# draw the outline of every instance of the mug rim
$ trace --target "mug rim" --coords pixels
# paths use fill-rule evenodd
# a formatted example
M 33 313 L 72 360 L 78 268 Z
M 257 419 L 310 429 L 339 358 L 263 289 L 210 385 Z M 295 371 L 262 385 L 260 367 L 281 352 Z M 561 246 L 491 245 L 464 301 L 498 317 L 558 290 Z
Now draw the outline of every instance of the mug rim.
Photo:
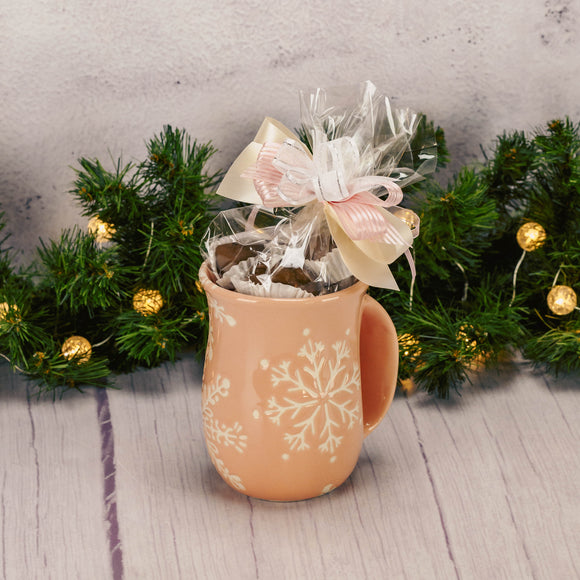
M 362 281 L 358 280 L 350 286 L 338 291 L 322 295 L 303 298 L 287 298 L 271 297 L 255 296 L 238 292 L 224 288 L 216 284 L 211 278 L 212 272 L 206 259 L 202 264 L 199 270 L 198 275 L 203 288 L 206 283 L 211 285 L 212 291 L 230 297 L 234 296 L 244 301 L 262 301 L 272 303 L 282 303 L 280 304 L 321 302 L 339 299 L 338 297 L 352 294 L 363 293 L 370 287 Z

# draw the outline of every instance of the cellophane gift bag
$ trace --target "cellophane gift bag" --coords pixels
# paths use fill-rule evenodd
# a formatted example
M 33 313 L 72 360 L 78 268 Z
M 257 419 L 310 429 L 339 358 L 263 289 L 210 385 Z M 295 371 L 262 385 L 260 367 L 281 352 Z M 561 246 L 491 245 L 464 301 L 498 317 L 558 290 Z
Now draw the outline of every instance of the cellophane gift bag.
M 218 191 L 220 195 L 248 205 L 223 211 L 216 217 L 206 235 L 204 251 L 216 283 L 224 288 L 251 295 L 278 298 L 303 298 L 325 294 L 346 288 L 358 279 L 371 286 L 398 289 L 388 265 L 405 254 L 414 273 L 414 265 L 410 249 L 419 231 L 419 219 L 413 212 L 399 205 L 403 199 L 403 187 L 419 180 L 436 166 L 436 148 L 434 136 L 428 136 L 414 151 L 411 145 L 420 120 L 419 116 L 407 109 L 394 109 L 388 97 L 379 93 L 370 81 L 357 86 L 300 92 L 301 111 L 299 136 L 274 119 L 266 118 L 253 141 L 243 151 L 228 171 Z

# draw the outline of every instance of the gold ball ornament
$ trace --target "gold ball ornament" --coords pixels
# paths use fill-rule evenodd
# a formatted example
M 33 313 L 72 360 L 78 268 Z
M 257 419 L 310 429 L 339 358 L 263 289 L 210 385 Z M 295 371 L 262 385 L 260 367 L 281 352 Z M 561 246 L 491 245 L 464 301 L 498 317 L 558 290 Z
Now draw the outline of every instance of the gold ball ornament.
M 141 289 L 134 294 L 133 301 L 133 306 L 134 310 L 145 316 L 156 314 L 163 306 L 164 302 L 161 293 L 157 290 Z
M 562 316 L 569 314 L 574 311 L 577 305 L 577 296 L 573 289 L 564 285 L 557 285 L 552 288 L 548 294 L 547 299 L 548 306 L 554 314 Z
M 527 222 L 519 228 L 516 238 L 519 245 L 525 251 L 530 252 L 540 248 L 545 242 L 547 235 L 545 229 L 539 224 L 535 222 Z
M 81 336 L 72 336 L 63 343 L 61 350 L 64 357 L 68 360 L 74 359 L 81 363 L 85 363 L 89 361 L 92 351 L 91 343 L 85 338 Z
M 89 233 L 93 235 L 98 243 L 104 243 L 110 240 L 114 232 L 115 234 L 115 229 L 112 225 L 107 223 L 103 221 L 97 217 L 92 217 L 89 221 L 87 226 Z

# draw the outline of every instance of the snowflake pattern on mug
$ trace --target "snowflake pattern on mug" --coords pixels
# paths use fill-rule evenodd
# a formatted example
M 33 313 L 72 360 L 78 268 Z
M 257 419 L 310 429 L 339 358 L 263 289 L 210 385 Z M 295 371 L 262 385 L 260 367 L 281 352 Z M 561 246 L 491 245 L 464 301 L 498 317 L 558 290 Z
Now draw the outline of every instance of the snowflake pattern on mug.
M 292 451 L 303 451 L 315 444 L 321 453 L 332 453 L 340 446 L 343 436 L 337 433 L 345 425 L 349 430 L 361 421 L 360 386 L 360 369 L 358 363 L 352 358 L 351 351 L 346 341 L 338 341 L 331 345 L 330 349 L 322 343 L 309 339 L 298 351 L 298 357 L 304 359 L 304 367 L 293 369 L 291 361 L 285 361 L 272 368 L 271 380 L 274 390 L 284 392 L 270 398 L 265 413 L 274 424 L 281 425 L 283 420 L 291 429 L 283 435 Z M 309 335 L 308 328 L 303 334 Z
M 218 304 L 218 302 L 213 298 L 207 295 L 208 307 L 212 321 L 210 325 L 206 350 L 206 355 L 209 361 L 213 359 L 214 347 L 214 340 L 213 325 L 216 323 L 226 323 L 231 327 L 235 326 L 237 322 L 233 316 L 227 314 L 224 307 Z
M 202 415 L 203 425 L 208 451 L 214 465 L 223 478 L 235 488 L 241 491 L 245 491 L 245 486 L 239 476 L 231 473 L 226 467 L 223 460 L 219 457 L 220 448 L 231 446 L 240 453 L 244 453 L 247 446 L 247 435 L 243 434 L 242 426 L 237 422 L 230 426 L 226 425 L 218 420 L 215 416 L 214 410 L 221 399 L 228 396 L 231 384 L 228 379 L 217 375 L 215 382 L 205 384 L 202 393 Z

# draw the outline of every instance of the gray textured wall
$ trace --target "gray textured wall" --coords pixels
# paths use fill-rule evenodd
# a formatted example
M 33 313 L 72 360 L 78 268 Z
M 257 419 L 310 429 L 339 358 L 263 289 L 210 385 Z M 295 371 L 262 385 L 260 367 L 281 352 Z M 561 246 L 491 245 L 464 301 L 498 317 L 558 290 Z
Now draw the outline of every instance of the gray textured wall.
M 213 165 L 226 168 L 253 135 L 265 115 L 274 116 L 292 128 L 298 125 L 298 89 L 358 82 L 369 79 L 398 103 L 423 111 L 446 130 L 454 168 L 481 157 L 478 145 L 491 146 L 496 135 L 508 129 L 531 129 L 558 115 L 580 119 L 579 0 L 490 0 L 481 3 L 462 0 L 419 1 L 370 0 L 297 1 L 222 0 L 218 2 L 140 0 L 3 0 L 0 6 L 0 200 L 7 216 L 13 244 L 25 261 L 40 237 L 58 237 L 61 228 L 84 223 L 69 193 L 78 157 L 141 159 L 145 140 L 167 124 L 183 127 L 200 140 L 212 140 L 220 151 Z

